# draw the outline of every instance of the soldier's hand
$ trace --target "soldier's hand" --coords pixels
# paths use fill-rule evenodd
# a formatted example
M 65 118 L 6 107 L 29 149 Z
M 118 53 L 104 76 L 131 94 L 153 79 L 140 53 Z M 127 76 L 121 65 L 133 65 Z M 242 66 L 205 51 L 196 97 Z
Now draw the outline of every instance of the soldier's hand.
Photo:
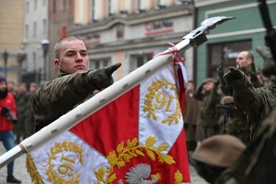
M 111 85 L 114 81 L 112 77 L 113 72 L 117 70 L 121 65 L 121 63 L 117 63 L 110 66 L 98 69 L 93 72 L 90 78 L 90 82 L 99 90 L 101 90 Z
M 219 77 L 222 78 L 224 74 L 224 71 L 222 66 L 220 64 L 216 70 Z
M 230 68 L 229 66 L 229 71 L 224 75 L 224 79 L 228 85 L 231 85 L 240 83 L 240 81 L 244 78 L 244 74 L 241 70 L 231 66 Z
M 275 75 L 276 71 L 275 66 L 275 61 L 273 59 L 271 52 L 269 48 L 265 46 L 261 46 L 263 47 L 258 47 L 255 49 L 261 57 L 262 57 L 264 61 L 262 73 L 266 76 Z

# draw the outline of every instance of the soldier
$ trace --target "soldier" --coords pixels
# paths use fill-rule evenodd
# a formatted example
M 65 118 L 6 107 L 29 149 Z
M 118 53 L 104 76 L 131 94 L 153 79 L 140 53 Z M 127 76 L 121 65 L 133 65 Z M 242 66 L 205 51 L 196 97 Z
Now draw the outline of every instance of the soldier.
M 32 98 L 32 106 L 34 111 L 35 123 L 35 131 L 37 131 L 49 124 L 64 114 L 71 110 L 77 105 L 81 103 L 86 99 L 92 96 L 99 91 L 107 87 L 113 83 L 112 73 L 120 67 L 120 63 L 115 64 L 108 67 L 95 70 L 88 70 L 88 58 L 87 49 L 83 41 L 79 38 L 75 36 L 68 36 L 58 41 L 55 46 L 55 57 L 54 64 L 59 70 L 59 77 L 49 82 L 45 82 L 35 93 Z
M 35 93 L 38 88 L 39 87 L 37 83 L 32 82 L 29 87 L 28 94 L 28 102 L 26 103 L 25 118 L 24 125 L 26 133 L 24 139 L 27 137 L 31 136 L 34 132 L 34 124 L 35 126 L 34 116 L 31 104 L 31 98 L 34 93 Z
M 16 143 L 20 143 L 20 141 L 26 137 L 26 133 L 24 123 L 26 118 L 25 116 L 26 106 L 28 102 L 28 95 L 27 84 L 25 83 L 20 83 L 18 93 L 15 98 L 16 100 L 17 112 L 18 122 L 15 126 L 14 131 L 16 135 Z
M 235 108 L 231 110 L 231 119 L 229 115 L 229 118 L 228 125 L 232 125 L 227 127 L 228 129 L 228 133 L 232 132 L 231 133 L 231 135 L 234 135 L 238 137 L 238 138 L 242 138 L 242 141 L 247 145 L 250 141 L 250 127 L 248 118 L 246 113 L 235 107 Z M 236 64 L 237 62 L 236 68 L 243 72 L 250 82 L 252 83 L 253 87 L 258 88 L 264 86 L 264 85 L 260 80 L 257 75 L 256 67 L 255 66 L 254 61 L 254 57 L 251 51 L 247 50 L 243 51 L 241 51 L 236 59 Z M 227 83 L 224 79 L 224 70 L 222 66 L 220 66 L 217 70 L 219 78 L 221 85 L 221 89 L 225 95 L 230 96 L 234 95 L 233 94 L 233 89 L 231 85 L 232 84 L 227 84 Z M 224 114 L 221 115 L 225 115 L 225 112 Z
M 250 142 L 250 135 L 249 126 L 247 122 L 246 115 L 244 112 L 237 109 L 234 103 L 234 100 L 232 96 L 224 96 L 221 101 L 221 102 L 218 106 L 222 115 L 219 123 L 224 131 L 221 133 L 226 133 L 234 136 L 240 139 L 244 144 L 248 145 Z
M 218 123 L 217 125 L 218 119 L 218 112 L 216 106 L 219 102 L 221 98 L 217 91 L 218 87 L 218 82 L 215 83 L 215 80 L 212 78 L 208 78 L 204 79 L 201 85 L 195 93 L 194 95 L 195 99 L 199 100 L 200 102 L 199 115 L 199 122 L 202 126 L 203 132 L 203 139 L 209 137 L 213 135 L 218 134 L 219 130 Z
M 228 84 L 232 86 L 233 92 L 234 101 L 237 108 L 241 111 L 245 113 L 247 117 L 247 121 L 250 125 L 250 139 L 253 140 L 259 127 L 261 122 L 268 114 L 271 110 L 271 105 L 276 99 L 275 86 L 276 88 L 276 77 L 272 77 L 270 80 L 270 87 L 254 88 L 251 82 L 244 72 L 234 67 L 230 67 L 230 71 L 229 71 L 224 75 L 224 79 L 226 80 Z
M 230 68 L 230 71 L 225 76 L 227 82 L 231 82 L 233 79 L 238 81 L 232 84 L 234 91 L 234 100 L 238 105 L 237 107 L 247 104 L 247 107 L 251 113 L 256 113 L 255 119 L 260 116 L 257 120 L 264 118 L 266 119 L 259 124 L 260 127 L 251 143 L 246 147 L 242 148 L 238 154 L 234 154 L 232 151 L 237 149 L 229 148 L 229 143 L 221 137 L 216 141 L 221 143 L 225 147 L 217 146 L 217 143 L 213 141 L 205 146 L 203 141 L 200 149 L 195 151 L 194 157 L 196 169 L 203 178 L 212 183 L 225 184 L 260 184 L 258 183 L 274 184 L 276 180 L 275 170 L 276 162 L 275 144 L 276 140 L 276 110 L 271 102 L 270 96 L 276 88 L 273 88 L 274 75 L 270 81 L 270 90 L 266 91 L 260 88 L 254 88 L 249 80 L 243 72 L 235 68 Z M 264 56 L 265 50 L 264 48 L 256 50 L 264 57 L 265 62 L 271 62 L 272 57 Z M 234 156 L 235 160 L 232 164 L 224 165 L 224 167 L 218 167 L 228 159 L 232 159 Z M 241 98 L 240 93 L 245 92 L 244 101 L 240 100 Z M 237 143 L 239 140 L 229 142 L 232 143 Z M 267 112 L 268 109 L 272 109 L 272 111 Z M 252 103 L 249 105 L 248 99 Z
M 196 138 L 197 126 L 197 120 L 199 112 L 199 101 L 194 98 L 194 95 L 195 89 L 193 81 L 188 81 L 188 83 L 186 91 L 185 107 L 184 118 L 184 123 L 186 138 L 187 150 L 190 151 L 194 151 L 197 146 L 197 141 L 201 140 L 197 137 Z

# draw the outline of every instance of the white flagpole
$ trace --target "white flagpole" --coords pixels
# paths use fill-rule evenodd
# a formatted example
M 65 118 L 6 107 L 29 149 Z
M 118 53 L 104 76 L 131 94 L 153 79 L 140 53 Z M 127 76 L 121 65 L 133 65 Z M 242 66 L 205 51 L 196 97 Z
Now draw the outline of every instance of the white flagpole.
M 128 91 L 136 86 L 142 81 L 150 76 L 162 68 L 166 66 L 171 63 L 171 58 L 174 52 L 182 52 L 188 49 L 193 46 L 197 46 L 207 41 L 206 33 L 208 33 L 208 30 L 213 28 L 217 25 L 227 20 L 232 19 L 232 17 L 225 17 L 215 17 L 204 20 L 201 24 L 202 25 L 185 36 L 184 36 L 182 41 L 175 45 L 175 48 L 170 48 L 165 51 L 157 57 L 156 57 L 149 61 L 145 64 L 129 74 L 127 76 L 116 82 L 93 97 L 73 109 L 36 133 L 22 141 L 21 143 L 2 155 L 0 158 L 0 168 L 7 164 L 18 157 L 25 153 L 29 153 L 35 149 L 61 134 L 63 132 L 69 129 L 77 124 L 81 121 L 102 108 L 109 103 L 121 96 Z

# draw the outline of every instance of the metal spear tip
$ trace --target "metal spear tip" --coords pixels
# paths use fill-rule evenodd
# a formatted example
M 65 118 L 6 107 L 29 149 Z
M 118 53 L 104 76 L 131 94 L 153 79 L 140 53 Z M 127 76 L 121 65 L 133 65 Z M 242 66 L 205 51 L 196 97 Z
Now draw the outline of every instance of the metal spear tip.
M 201 26 L 204 26 L 208 28 L 209 29 L 214 29 L 218 23 L 219 24 L 220 24 L 226 21 L 233 19 L 237 18 L 236 17 L 232 17 L 218 16 L 219 17 L 214 17 L 206 19 L 201 23 Z

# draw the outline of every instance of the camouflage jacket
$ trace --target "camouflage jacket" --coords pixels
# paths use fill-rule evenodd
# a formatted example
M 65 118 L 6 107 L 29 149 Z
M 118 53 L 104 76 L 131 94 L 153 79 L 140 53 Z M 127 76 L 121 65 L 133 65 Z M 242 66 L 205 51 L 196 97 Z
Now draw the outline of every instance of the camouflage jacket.
M 35 93 L 32 97 L 31 102 L 32 100 L 32 106 L 34 114 L 35 124 L 35 132 L 57 119 L 64 114 L 71 110 L 77 105 L 83 102 L 85 99 L 90 97 L 92 92 L 97 89 L 93 84 L 89 82 L 89 77 L 94 72 L 90 70 L 88 71 L 71 74 L 60 73 L 58 77 L 51 81 L 45 82 Z
M 275 101 L 276 97 L 272 92 L 269 87 L 266 87 L 254 88 L 248 77 L 244 76 L 241 82 L 235 82 L 232 84 L 233 90 L 233 95 L 235 104 L 238 109 L 246 113 L 247 116 L 247 120 L 250 126 L 250 133 L 251 139 L 254 139 L 261 122 L 268 114 L 271 110 L 271 102 Z
M 245 74 L 251 82 L 255 88 L 261 87 L 264 86 L 264 85 L 257 76 L 256 72 L 254 68 L 255 68 L 255 65 L 254 65 L 251 67 L 241 69 Z M 226 95 L 230 95 L 231 96 L 233 92 L 233 90 L 231 86 L 230 87 L 228 83 L 227 85 L 223 77 L 224 76 L 219 76 L 220 87 L 222 92 Z

